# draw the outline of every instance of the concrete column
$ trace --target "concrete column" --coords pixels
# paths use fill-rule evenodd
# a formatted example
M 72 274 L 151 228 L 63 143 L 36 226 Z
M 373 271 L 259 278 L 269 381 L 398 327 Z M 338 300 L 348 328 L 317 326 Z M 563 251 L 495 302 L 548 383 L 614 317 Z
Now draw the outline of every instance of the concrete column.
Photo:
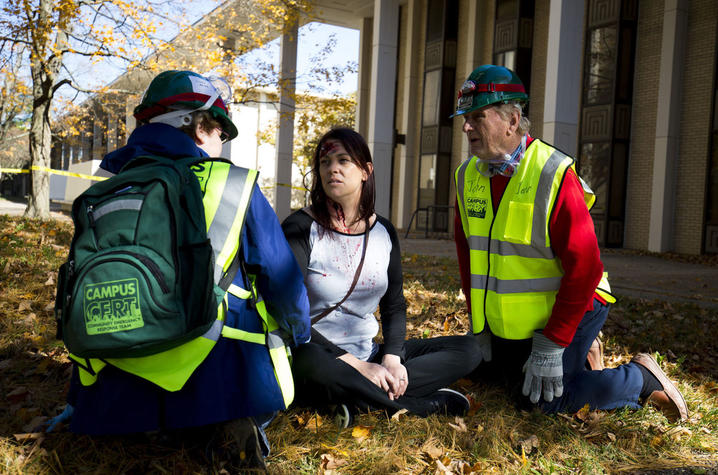
M 468 36 L 465 43 L 466 47 L 464 56 L 458 59 L 456 70 L 457 92 L 465 80 L 473 70 L 482 64 L 482 36 L 478 33 L 489 29 L 486 28 L 485 13 L 480 10 L 479 2 L 473 1 L 469 1 L 466 7 L 467 28 Z M 458 162 L 452 163 L 453 169 L 469 157 L 469 150 L 468 141 L 462 132 L 462 136 L 460 154 Z M 464 121 L 462 117 L 454 119 L 454 127 L 462 128 Z M 455 192 L 452 177 L 452 189 L 455 194 Z M 453 203 L 453 198 L 448 202 Z
M 390 218 L 391 202 L 392 151 L 393 146 L 395 93 L 397 52 L 397 39 L 399 8 L 399 0 L 374 0 L 374 11 L 372 60 L 368 136 L 368 144 L 373 156 L 376 185 L 376 212 Z
M 581 62 L 584 31 L 584 2 L 573 0 L 551 0 L 550 5 L 548 44 L 543 125 L 543 140 L 576 157 L 580 106 L 581 80 Z
M 679 154 L 679 135 L 683 81 L 682 60 L 685 56 L 685 49 L 687 41 L 687 0 L 665 0 L 664 9 L 658 92 L 656 130 L 652 182 L 648 250 L 655 252 L 665 252 L 673 249 L 674 202 L 676 165 Z
M 362 136 L 367 137 L 368 135 L 369 112 L 370 96 L 369 92 L 371 81 L 373 22 L 373 18 L 363 18 L 360 31 L 360 45 L 358 67 L 358 77 L 357 100 L 356 111 L 355 115 L 356 129 Z
M 413 197 L 417 189 L 417 165 L 420 152 L 420 137 L 417 133 L 416 123 L 421 120 L 421 111 L 419 107 L 418 93 L 421 71 L 414 51 L 418 51 L 424 46 L 420 43 L 421 25 L 421 2 L 417 0 L 408 0 L 405 6 L 406 12 L 406 35 L 403 39 L 404 61 L 404 75 L 401 79 L 400 87 L 403 97 L 403 103 L 402 120 L 398 127 L 400 133 L 405 134 L 405 145 L 400 147 L 399 165 L 397 215 L 394 223 L 396 227 L 402 229 L 407 226 L 412 212 Z
M 280 93 L 278 127 L 276 143 L 276 159 L 275 174 L 276 178 L 274 208 L 280 222 L 291 213 L 291 175 L 292 169 L 296 79 L 297 47 L 298 24 L 295 22 L 291 30 L 283 34 L 280 41 Z

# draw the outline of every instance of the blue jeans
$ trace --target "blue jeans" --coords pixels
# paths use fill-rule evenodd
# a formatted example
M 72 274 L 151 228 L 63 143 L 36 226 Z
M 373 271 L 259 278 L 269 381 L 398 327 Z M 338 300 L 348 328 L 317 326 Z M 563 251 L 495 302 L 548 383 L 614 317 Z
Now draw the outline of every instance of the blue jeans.
M 591 409 L 640 408 L 638 401 L 643 381 L 641 372 L 633 362 L 615 368 L 593 371 L 586 368 L 586 357 L 592 343 L 598 334 L 607 318 L 609 307 L 594 299 L 593 309 L 585 313 L 570 344 L 563 353 L 564 391 L 563 395 L 548 402 L 540 400 L 538 405 L 544 412 L 551 413 L 563 412 L 568 413 L 575 413 L 587 404 Z M 492 336 L 493 356 L 491 363 L 482 363 L 474 377 L 481 379 L 497 380 L 507 385 L 512 395 L 522 407 L 526 407 L 530 404 L 527 397 L 520 394 L 523 381 L 523 366 L 529 356 L 531 349 L 531 339 L 523 340 L 507 340 Z
M 635 363 L 624 364 L 615 368 L 593 371 L 586 368 L 585 362 L 590 347 L 606 320 L 609 308 L 595 299 L 593 309 L 584 315 L 571 342 L 564 352 L 563 357 L 564 381 L 564 394 L 549 403 L 540 400 L 539 405 L 546 413 L 564 412 L 573 413 L 581 409 L 584 405 L 589 404 L 590 409 L 613 409 L 623 407 L 637 408 L 641 407 L 638 401 L 643 381 L 642 375 Z

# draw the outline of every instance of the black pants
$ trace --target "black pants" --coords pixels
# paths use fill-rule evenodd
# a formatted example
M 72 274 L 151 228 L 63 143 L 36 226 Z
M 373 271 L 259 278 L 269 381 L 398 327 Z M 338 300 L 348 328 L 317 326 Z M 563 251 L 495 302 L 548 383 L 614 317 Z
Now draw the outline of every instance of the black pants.
M 352 406 L 360 411 L 383 409 L 391 413 L 404 408 L 418 415 L 425 415 L 431 412 L 431 407 L 428 403 L 429 397 L 438 389 L 449 385 L 473 371 L 480 362 L 480 352 L 473 336 L 448 336 L 429 339 L 413 339 L 405 341 L 403 363 L 408 373 L 408 386 L 404 396 L 392 401 L 384 390 L 377 386 L 348 364 L 334 356 L 328 348 L 314 343 L 303 344 L 294 351 L 293 370 L 298 405 L 319 408 L 342 403 Z M 370 362 L 380 364 L 383 356 L 382 346 Z

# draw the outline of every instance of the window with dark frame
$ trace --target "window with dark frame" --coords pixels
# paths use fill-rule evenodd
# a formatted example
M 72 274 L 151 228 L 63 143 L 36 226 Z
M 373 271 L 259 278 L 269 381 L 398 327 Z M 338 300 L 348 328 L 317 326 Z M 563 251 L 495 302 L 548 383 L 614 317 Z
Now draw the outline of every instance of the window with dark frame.
M 583 85 L 579 138 L 578 173 L 593 190 L 597 198 L 591 212 L 598 240 L 600 246 L 619 247 L 623 245 L 625 215 L 626 183 L 630 142 L 630 133 L 638 0 L 588 0 L 587 5 Z

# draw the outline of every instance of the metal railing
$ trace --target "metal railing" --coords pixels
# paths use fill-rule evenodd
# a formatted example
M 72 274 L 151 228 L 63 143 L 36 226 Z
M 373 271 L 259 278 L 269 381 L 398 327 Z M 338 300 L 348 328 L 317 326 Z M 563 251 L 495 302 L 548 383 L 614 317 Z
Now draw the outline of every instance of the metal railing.
M 436 209 L 442 210 L 446 210 L 449 215 L 455 206 L 451 205 L 435 205 L 429 205 L 425 207 L 421 207 L 414 210 L 410 219 L 405 235 L 405 239 L 407 238 L 411 230 L 412 225 L 419 212 L 425 212 L 425 220 L 424 218 L 425 225 L 424 227 L 425 239 L 428 238 L 429 232 L 429 225 L 430 215 L 435 212 Z

